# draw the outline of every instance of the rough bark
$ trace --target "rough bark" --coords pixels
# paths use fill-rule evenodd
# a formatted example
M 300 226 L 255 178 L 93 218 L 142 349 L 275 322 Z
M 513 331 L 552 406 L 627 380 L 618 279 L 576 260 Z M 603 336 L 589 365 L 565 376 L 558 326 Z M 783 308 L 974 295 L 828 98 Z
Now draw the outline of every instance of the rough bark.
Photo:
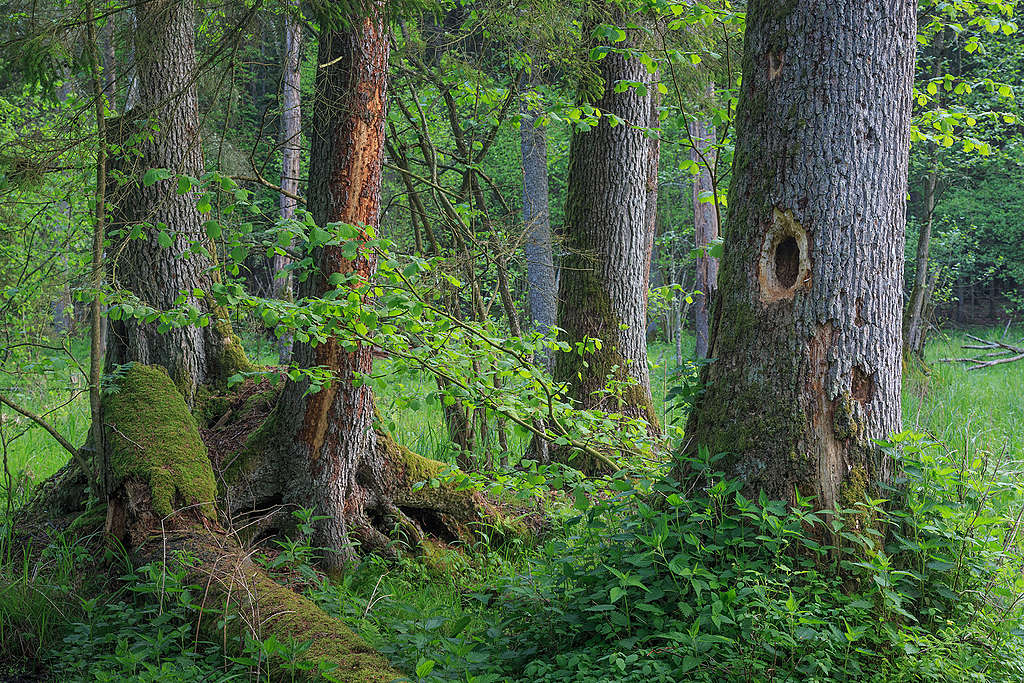
M 708 358 L 710 330 L 710 305 L 715 299 L 718 271 L 718 259 L 709 253 L 709 244 L 719 236 L 718 215 L 714 204 L 700 200 L 702 195 L 714 191 L 711 170 L 715 163 L 716 130 L 711 122 L 698 118 L 689 123 L 692 144 L 691 159 L 700 167 L 700 173 L 693 178 L 693 202 L 695 221 L 695 247 L 701 251 L 696 262 L 695 296 L 694 301 L 696 341 L 695 354 L 698 359 Z
M 755 0 L 748 8 L 734 173 L 729 198 L 730 211 L 712 334 L 712 363 L 705 372 L 706 390 L 689 418 L 689 448 L 706 445 L 711 453 L 729 453 L 720 464 L 729 475 L 741 479 L 750 495 L 764 491 L 772 498 L 794 501 L 796 490 L 822 508 L 859 501 L 875 482 L 891 479 L 894 465 L 873 442 L 900 429 L 900 308 L 910 110 L 915 41 L 915 5 L 911 2 L 830 3 L 800 0 L 781 9 L 768 0 Z
M 571 397 L 582 407 L 606 409 L 646 420 L 652 431 L 659 429 L 652 404 L 646 346 L 648 221 L 647 214 L 650 144 L 644 132 L 650 120 L 651 107 L 650 94 L 642 95 L 633 88 L 617 94 L 612 88 L 621 80 L 648 82 L 651 78 L 639 60 L 611 52 L 597 63 L 602 91 L 592 104 L 603 113 L 597 125 L 583 132 L 574 131 L 571 139 L 565 214 L 565 252 L 559 286 L 558 321 L 570 345 L 600 338 L 603 348 L 581 357 L 576 351 L 557 354 L 554 377 L 570 386 Z M 602 391 L 609 373 L 620 381 L 631 379 L 637 384 L 617 399 Z M 618 125 L 609 125 L 614 116 Z
M 111 207 L 110 229 L 120 233 L 112 250 L 111 280 L 115 285 L 132 293 L 143 303 L 161 311 L 177 307 L 179 296 L 199 313 L 209 315 L 213 323 L 203 328 L 191 322 L 161 333 L 156 323 L 145 324 L 135 319 L 112 321 L 107 338 L 107 368 L 133 361 L 164 366 L 191 405 L 198 386 L 210 381 L 221 381 L 249 364 L 225 316 L 195 291 L 208 292 L 212 281 L 213 259 L 194 191 L 179 195 L 175 177 L 146 186 L 141 180 L 148 169 L 165 169 L 199 179 L 203 172 L 198 99 L 195 84 L 194 10 L 191 1 L 151 0 L 136 5 L 135 58 L 137 101 L 131 113 L 110 121 L 107 127 L 111 148 L 122 151 L 109 159 L 108 203 Z M 126 238 L 135 224 L 144 226 L 142 239 Z M 169 248 L 161 247 L 158 239 L 162 231 L 172 240 Z
M 284 26 L 285 36 L 283 57 L 282 100 L 281 122 L 280 126 L 282 158 L 281 188 L 284 192 L 280 195 L 280 217 L 285 220 L 294 218 L 297 202 L 295 198 L 299 191 L 301 147 L 301 94 L 300 67 L 302 32 L 301 23 L 292 12 L 298 12 L 298 0 L 292 0 L 290 11 L 285 14 Z M 290 260 L 286 255 L 275 255 L 273 264 L 275 289 L 275 297 L 282 299 L 290 299 L 292 295 L 292 278 L 290 273 L 282 274 Z M 289 363 L 292 351 L 292 338 L 289 334 L 281 337 L 278 343 L 280 363 Z
M 553 241 L 550 222 L 546 131 L 544 127 L 536 125 L 536 112 L 530 112 L 524 99 L 521 110 L 520 131 L 523 172 L 523 200 L 522 219 L 527 232 L 524 246 L 530 316 L 537 330 L 545 332 L 555 324 L 557 309 Z M 546 355 L 543 361 L 550 368 L 550 357 Z
M 303 367 L 324 366 L 333 372 L 333 382 L 315 394 L 307 394 L 305 383 L 287 383 L 275 411 L 248 446 L 265 452 L 242 454 L 235 483 L 235 505 L 253 510 L 277 502 L 311 508 L 324 517 L 315 524 L 313 544 L 328 551 L 320 560 L 327 571 L 338 571 L 355 552 L 388 551 L 396 532 L 414 547 L 428 531 L 454 541 L 489 509 L 479 494 L 444 485 L 413 490 L 414 483 L 439 477 L 445 466 L 407 451 L 377 429 L 373 391 L 356 379 L 372 369 L 372 347 L 366 344 L 344 345 L 339 337 L 317 345 L 295 344 L 295 362 Z M 311 145 L 309 207 L 318 225 L 336 222 L 376 227 L 380 208 L 389 42 L 383 2 L 377 2 L 365 18 L 346 29 L 321 31 Z M 333 290 L 331 275 L 354 273 L 362 280 L 372 278 L 377 263 L 371 254 L 348 260 L 340 246 L 325 246 L 312 252 L 316 270 L 300 286 L 300 297 L 317 297 Z

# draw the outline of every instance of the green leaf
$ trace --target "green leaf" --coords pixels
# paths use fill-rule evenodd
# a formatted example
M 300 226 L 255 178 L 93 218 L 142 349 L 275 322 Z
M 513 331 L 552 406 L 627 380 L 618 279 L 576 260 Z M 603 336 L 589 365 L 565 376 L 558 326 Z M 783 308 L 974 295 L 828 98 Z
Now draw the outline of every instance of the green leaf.
M 214 220 L 209 220 L 204 224 L 206 235 L 211 239 L 218 239 L 222 233 L 222 228 L 219 222 Z
M 169 234 L 165 231 L 160 231 L 157 236 L 157 240 L 160 247 L 165 248 L 170 248 L 173 244 L 173 240 Z

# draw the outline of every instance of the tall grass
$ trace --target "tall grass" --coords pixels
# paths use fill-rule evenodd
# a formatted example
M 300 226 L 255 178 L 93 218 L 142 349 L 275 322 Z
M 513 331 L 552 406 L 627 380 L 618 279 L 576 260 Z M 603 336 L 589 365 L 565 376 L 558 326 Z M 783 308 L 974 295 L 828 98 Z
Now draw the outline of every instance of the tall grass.
M 1024 360 L 968 372 L 963 364 L 939 362 L 944 358 L 965 357 L 978 352 L 962 350 L 961 345 L 971 343 L 962 332 L 936 333 L 926 348 L 927 368 L 910 366 L 905 374 L 903 397 L 904 428 L 927 433 L 970 462 L 978 457 L 997 460 L 1024 472 L 1024 398 Z M 1003 339 L 1003 329 L 971 330 L 974 335 L 990 339 Z M 1010 329 L 1004 338 L 1011 343 L 1024 336 L 1024 328 Z
M 1024 361 L 968 372 L 960 365 L 939 363 L 937 359 L 965 355 L 960 346 L 967 341 L 963 332 L 935 334 L 927 348 L 928 371 L 910 366 L 905 375 L 903 398 L 904 428 L 925 432 L 951 447 L 973 455 L 987 453 L 1013 460 L 1024 460 Z M 448 463 L 455 460 L 439 404 L 423 404 L 416 409 L 395 406 L 399 397 L 422 396 L 437 389 L 431 377 L 423 376 L 403 376 L 378 395 L 378 403 L 397 440 L 415 451 Z M 8 410 L 3 413 L 7 466 L 13 478 L 17 504 L 35 483 L 43 481 L 68 461 L 68 453 L 42 429 Z M 30 409 L 41 414 L 73 444 L 84 443 L 89 426 L 88 400 L 84 392 L 71 399 L 71 372 L 46 371 L 38 373 L 12 397 Z M 674 348 L 658 341 L 649 345 L 652 391 L 657 416 L 666 423 L 665 397 L 672 384 L 675 367 Z M 520 430 L 513 430 L 509 443 L 513 463 L 525 449 L 529 438 Z M 996 339 L 1003 337 L 1003 329 L 973 331 L 979 336 Z M 693 337 L 683 338 L 684 357 L 690 357 L 693 347 Z M 1008 331 L 1006 340 L 1016 340 L 1024 336 L 1024 327 Z M 263 343 L 261 361 L 270 362 L 271 345 Z M 0 507 L 5 502 L 0 491 Z

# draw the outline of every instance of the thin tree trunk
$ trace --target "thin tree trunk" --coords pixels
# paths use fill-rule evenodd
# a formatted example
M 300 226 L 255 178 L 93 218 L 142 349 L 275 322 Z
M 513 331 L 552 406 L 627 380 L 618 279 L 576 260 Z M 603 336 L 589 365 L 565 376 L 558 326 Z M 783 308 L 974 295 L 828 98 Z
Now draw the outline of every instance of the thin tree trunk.
M 102 39 L 103 57 L 102 61 L 103 69 L 103 92 L 106 97 L 108 110 L 115 113 L 118 108 L 118 87 L 115 38 L 113 15 L 109 15 L 106 19 L 102 29 Z
M 903 356 L 907 359 L 914 358 L 923 359 L 924 348 L 928 325 L 925 319 L 925 313 L 928 307 L 928 275 L 930 242 L 932 234 L 939 166 L 938 151 L 934 144 L 930 144 L 932 155 L 932 166 L 925 180 L 925 219 L 920 230 L 915 261 L 915 280 L 903 319 Z M 941 78 L 944 72 L 943 61 L 945 47 L 944 30 L 937 32 L 933 45 L 936 60 L 933 71 L 933 78 Z M 938 105 L 940 95 L 936 93 L 936 105 Z
M 597 125 L 583 132 L 574 131 L 571 140 L 565 215 L 566 251 L 562 265 L 558 302 L 558 321 L 570 345 L 599 338 L 602 347 L 582 357 L 574 351 L 556 354 L 555 380 L 569 384 L 572 399 L 583 407 L 605 409 L 645 420 L 651 432 L 661 431 L 652 404 L 645 335 L 648 280 L 647 260 L 649 227 L 647 216 L 650 144 L 642 129 L 649 124 L 651 112 L 650 90 L 644 97 L 634 89 L 615 94 L 613 87 L 618 81 L 651 81 L 641 61 L 612 52 L 596 63 L 604 86 L 602 95 L 593 103 L 603 114 Z M 602 390 L 610 373 L 619 381 L 633 380 L 636 386 L 615 399 Z M 622 123 L 613 127 L 608 121 L 614 117 Z
M 923 354 L 927 328 L 927 322 L 924 315 L 927 308 L 929 292 L 928 283 L 929 250 L 932 231 L 938 172 L 935 164 L 926 179 L 925 200 L 926 217 L 920 229 L 915 262 L 916 271 L 914 284 L 904 317 L 903 326 L 903 353 L 905 358 L 923 358 Z
M 523 222 L 527 232 L 524 245 L 530 316 L 536 329 L 546 333 L 555 323 L 557 306 L 552 232 L 550 223 L 546 131 L 544 127 L 536 125 L 536 112 L 530 112 L 524 99 L 521 109 L 520 132 L 523 169 Z M 551 354 L 545 354 L 541 360 L 550 371 L 551 367 Z
M 769 0 L 753 0 L 748 6 L 734 172 L 729 197 L 729 218 L 711 339 L 713 363 L 705 367 L 705 391 L 691 415 L 687 431 L 690 453 L 702 444 L 713 454 L 728 453 L 716 466 L 743 482 L 745 493 L 796 502 L 796 494 L 814 498 L 816 508 L 851 507 L 893 476 L 894 463 L 874 442 L 900 429 L 900 324 L 906 187 L 916 27 L 914 2 L 829 3 L 801 0 L 781 8 Z
M 299 192 L 301 149 L 301 96 L 300 67 L 302 32 L 302 24 L 292 12 L 298 13 L 298 0 L 289 0 L 289 11 L 285 13 L 284 26 L 285 36 L 282 87 L 281 133 L 282 165 L 281 187 L 284 191 L 280 196 L 280 214 L 282 219 L 289 220 L 294 218 L 298 202 L 294 198 Z M 275 292 L 276 299 L 292 299 L 292 278 L 290 273 L 283 274 L 290 260 L 286 255 L 275 255 L 273 264 Z M 279 361 L 283 364 L 290 362 L 292 351 L 292 335 L 286 334 L 278 340 Z
M 102 309 L 100 292 L 105 278 L 103 254 L 106 214 L 105 200 L 106 188 L 106 123 L 104 97 L 100 77 L 100 62 L 96 43 L 97 39 L 93 4 L 90 0 L 86 7 L 86 18 L 89 44 L 88 50 L 97 125 L 97 147 L 95 200 L 90 283 L 93 293 L 90 309 L 91 316 L 89 393 L 91 422 L 94 426 L 90 433 L 93 456 L 93 470 L 85 472 L 94 494 L 105 495 L 109 488 L 107 479 L 109 471 L 104 446 L 102 429 L 98 427 L 102 422 L 102 396 L 101 392 L 103 340 Z
M 708 358 L 709 338 L 710 304 L 714 301 L 718 274 L 718 259 L 710 254 L 709 245 L 719 234 L 718 219 L 714 204 L 701 201 L 701 196 L 709 192 L 714 193 L 711 170 L 715 162 L 716 152 L 716 132 L 713 123 L 702 119 L 695 119 L 689 123 L 693 147 L 690 158 L 699 165 L 700 173 L 693 178 L 693 202 L 695 221 L 695 245 L 701 252 L 697 259 L 695 288 L 698 292 L 694 297 L 696 344 L 695 354 L 698 359 Z
M 660 123 L 659 116 L 660 94 L 656 87 L 649 92 L 650 111 L 647 125 L 651 128 L 648 134 L 647 178 L 645 210 L 646 249 L 645 260 L 645 282 L 649 288 L 651 280 L 651 272 L 655 241 L 657 236 L 658 216 L 657 209 L 659 180 L 658 176 L 660 163 Z M 655 84 L 659 80 L 656 73 L 653 77 Z M 645 298 L 647 292 L 645 287 Z

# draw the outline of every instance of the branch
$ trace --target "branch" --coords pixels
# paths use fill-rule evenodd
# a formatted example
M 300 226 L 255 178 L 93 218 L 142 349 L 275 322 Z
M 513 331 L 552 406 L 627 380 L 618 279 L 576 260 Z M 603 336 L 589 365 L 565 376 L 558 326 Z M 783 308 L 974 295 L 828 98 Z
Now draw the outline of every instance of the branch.
M 78 450 L 69 442 L 52 426 L 43 418 L 33 413 L 27 409 L 16 404 L 2 394 L 0 394 L 0 402 L 40 426 L 52 436 L 63 448 L 69 452 L 78 465 L 88 477 L 92 478 L 92 473 L 87 463 Z
M 965 335 L 977 344 L 964 344 L 961 348 L 988 352 L 975 357 L 949 358 L 939 359 L 939 362 L 950 363 L 963 363 L 969 366 L 966 370 L 970 371 L 1016 361 L 1024 359 L 1024 348 L 999 341 L 985 340 L 972 335 Z

